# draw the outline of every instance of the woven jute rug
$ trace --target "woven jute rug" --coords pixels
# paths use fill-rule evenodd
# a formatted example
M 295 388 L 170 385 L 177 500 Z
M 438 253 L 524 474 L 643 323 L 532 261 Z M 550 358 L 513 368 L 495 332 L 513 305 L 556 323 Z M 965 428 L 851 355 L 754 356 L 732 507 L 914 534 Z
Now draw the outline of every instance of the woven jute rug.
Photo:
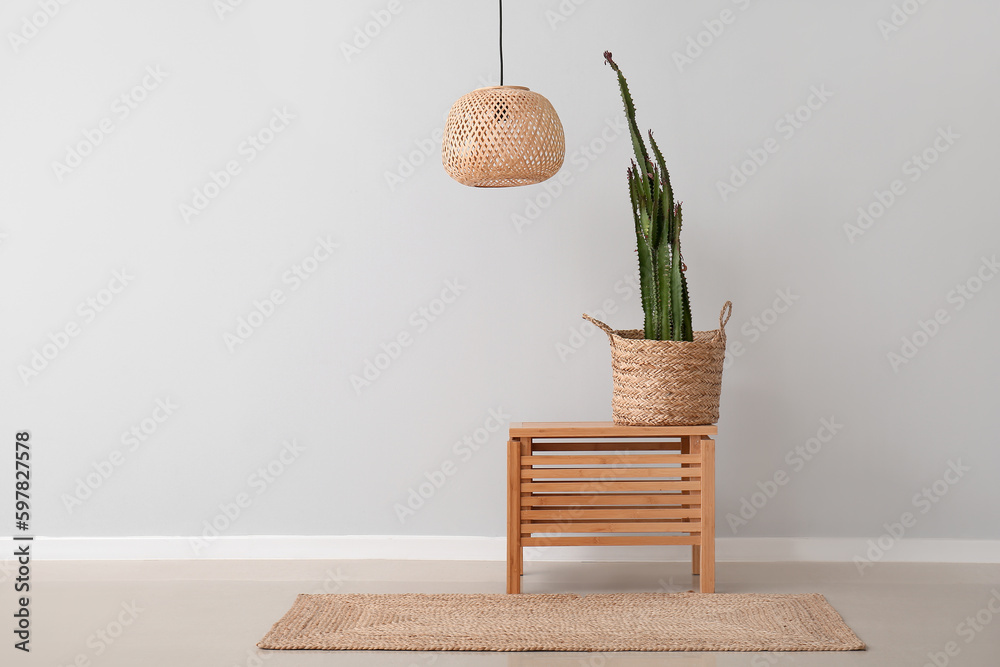
M 256 646 L 267 649 L 510 651 L 836 651 L 865 649 L 864 645 L 821 594 L 755 594 L 623 593 L 580 596 L 572 594 L 301 594 L 284 616 Z

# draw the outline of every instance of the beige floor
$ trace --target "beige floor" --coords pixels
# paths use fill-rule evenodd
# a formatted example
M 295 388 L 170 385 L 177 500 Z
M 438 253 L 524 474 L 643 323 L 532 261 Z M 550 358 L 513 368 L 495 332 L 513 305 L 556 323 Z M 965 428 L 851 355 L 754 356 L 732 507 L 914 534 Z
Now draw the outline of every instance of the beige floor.
M 140 562 L 35 562 L 32 574 L 32 652 L 28 656 L 7 646 L 0 648 L 0 664 L 95 667 L 131 666 L 152 667 L 302 667 L 339 665 L 421 667 L 508 665 L 595 667 L 663 665 L 709 667 L 789 665 L 911 667 L 934 665 L 928 654 L 936 654 L 937 667 L 997 667 L 1000 663 L 1000 616 L 988 608 L 1000 609 L 1000 565 L 879 564 L 860 576 L 850 564 L 719 563 L 718 592 L 822 592 L 869 647 L 865 653 L 460 653 L 258 651 L 253 645 L 286 610 L 299 592 L 503 592 L 504 565 L 490 562 L 352 561 L 148 561 Z M 528 563 L 524 580 L 525 592 L 683 591 L 693 587 L 685 564 Z M 2 635 L 11 643 L 13 595 L 11 578 L 2 574 L 0 601 Z M 980 625 L 958 625 L 978 615 Z

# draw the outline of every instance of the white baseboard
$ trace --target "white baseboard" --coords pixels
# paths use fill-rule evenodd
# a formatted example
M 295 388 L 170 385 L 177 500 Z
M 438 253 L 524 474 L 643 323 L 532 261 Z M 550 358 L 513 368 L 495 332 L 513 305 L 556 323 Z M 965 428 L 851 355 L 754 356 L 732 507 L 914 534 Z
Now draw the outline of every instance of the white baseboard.
M 408 560 L 504 561 L 506 556 L 504 537 L 411 536 L 221 536 L 208 541 L 195 537 L 165 536 L 161 537 L 36 537 L 31 550 L 35 560 L 286 559 L 363 560 L 371 559 Z M 1000 563 L 1000 540 L 902 539 L 877 545 L 874 540 L 863 538 L 733 538 L 717 538 L 717 560 L 733 562 L 851 562 L 858 558 L 891 562 Z M 529 548 L 525 550 L 525 560 L 620 562 L 680 561 L 690 558 L 689 547 L 626 547 L 610 546 Z M 13 554 L 12 549 L 4 547 L 3 554 Z

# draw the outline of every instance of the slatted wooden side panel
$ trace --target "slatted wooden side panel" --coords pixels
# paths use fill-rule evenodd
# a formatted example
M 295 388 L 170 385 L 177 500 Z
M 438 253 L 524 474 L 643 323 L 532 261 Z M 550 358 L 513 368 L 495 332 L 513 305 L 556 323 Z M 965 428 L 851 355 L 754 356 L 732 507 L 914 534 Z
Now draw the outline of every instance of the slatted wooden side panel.
M 562 545 L 697 545 L 702 527 L 699 497 L 701 488 L 701 457 L 684 449 L 680 438 L 654 442 L 531 442 L 530 451 L 522 451 L 520 471 L 521 507 L 521 541 L 524 546 Z

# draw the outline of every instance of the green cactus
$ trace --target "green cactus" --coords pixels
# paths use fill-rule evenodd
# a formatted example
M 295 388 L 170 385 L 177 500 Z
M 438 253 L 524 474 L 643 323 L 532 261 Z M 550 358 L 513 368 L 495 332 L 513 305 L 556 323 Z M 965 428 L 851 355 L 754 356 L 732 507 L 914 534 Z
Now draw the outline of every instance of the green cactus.
M 681 202 L 675 202 L 669 175 L 663 156 L 650 130 L 648 134 L 654 160 L 650 158 L 645 142 L 635 121 L 635 108 L 624 76 L 612 58 L 611 52 L 605 51 L 604 58 L 617 75 L 626 114 L 634 155 L 631 165 L 627 170 L 627 178 L 636 234 L 640 276 L 640 288 L 644 319 L 644 335 L 646 339 L 659 340 L 693 341 L 689 298 L 680 245 L 680 235 L 682 219 Z

